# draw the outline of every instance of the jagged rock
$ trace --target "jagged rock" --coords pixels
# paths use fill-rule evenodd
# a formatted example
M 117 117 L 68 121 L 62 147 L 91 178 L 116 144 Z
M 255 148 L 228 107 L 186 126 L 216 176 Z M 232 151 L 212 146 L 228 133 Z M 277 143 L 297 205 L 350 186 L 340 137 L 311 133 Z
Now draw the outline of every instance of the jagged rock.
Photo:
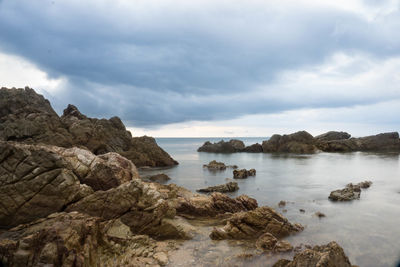
M 177 213 L 181 214 L 197 216 L 204 216 L 208 217 L 226 213 L 232 213 L 251 210 L 257 208 L 258 205 L 256 200 L 245 195 L 238 196 L 237 198 L 230 198 L 224 194 L 217 192 L 213 192 L 210 196 L 200 195 L 195 195 L 183 197 L 179 197 L 176 206 Z
M 263 152 L 263 149 L 261 144 L 257 143 L 249 146 L 247 146 L 241 151 L 244 152 L 255 153 L 259 153 Z
M 60 118 L 51 107 L 50 103 L 41 95 L 37 94 L 34 90 L 29 88 L 21 89 L 14 89 L 0 88 L 0 140 L 7 141 L 16 141 L 31 144 L 35 144 L 39 143 L 64 147 L 79 147 L 86 148 L 97 155 L 109 152 L 116 152 L 129 159 L 137 166 L 169 166 L 177 164 L 167 153 L 158 146 L 153 138 L 144 136 L 133 138 L 122 122 L 118 117 L 113 117 L 108 120 L 89 118 L 81 114 L 75 106 L 69 104 Z
M 272 266 L 277 267 L 315 267 L 321 266 L 332 267 L 352 267 L 352 266 L 348 258 L 345 254 L 343 250 L 336 242 L 332 241 L 328 245 L 316 246 L 311 249 L 307 249 L 301 252 L 297 253 L 294 257 L 292 261 L 286 259 L 282 259 L 277 262 Z
M 197 151 L 200 152 L 222 153 L 231 153 L 238 152 L 242 151 L 245 147 L 244 143 L 239 140 L 233 139 L 228 142 L 226 142 L 222 140 L 220 142 L 216 143 L 212 143 L 208 141 L 203 144 Z
M 331 192 L 329 197 L 328 198 L 333 201 L 348 201 L 361 198 L 360 197 L 361 192 L 361 188 L 365 189 L 370 187 L 372 183 L 371 181 L 364 181 L 354 185 L 351 183 L 347 185 L 344 189 L 335 190 Z
M 341 152 L 364 151 L 382 151 L 391 152 L 389 151 L 400 152 L 400 143 L 399 134 L 396 132 L 392 132 L 390 133 L 383 133 L 376 135 L 364 137 L 357 138 L 353 138 L 341 140 L 334 140 L 322 142 L 318 142 L 318 147 L 322 150 L 328 152 Z
M 315 141 L 312 135 L 305 131 L 300 131 L 295 133 L 287 135 L 280 135 L 274 134 L 268 141 L 263 141 L 262 146 L 264 153 L 273 152 L 277 152 L 300 153 L 313 153 L 317 151 L 317 149 L 315 145 Z
M 341 140 L 348 139 L 352 136 L 350 134 L 346 132 L 330 131 L 328 132 L 314 137 L 318 141 L 324 141 Z
M 304 228 L 300 225 L 296 224 L 291 224 L 288 220 L 271 208 L 266 206 L 264 206 L 245 212 L 239 212 L 232 215 L 228 220 L 225 226 L 221 228 L 214 228 L 210 235 L 210 239 L 255 239 L 265 233 L 269 233 L 278 239 L 300 231 Z
M 163 173 L 159 174 L 153 175 L 147 178 L 149 180 L 153 182 L 164 183 L 172 179 L 167 175 Z
M 256 242 L 256 247 L 259 249 L 266 251 L 281 252 L 285 252 L 292 251 L 293 247 L 289 242 L 285 241 L 284 240 L 280 241 L 271 234 L 269 233 L 265 233 L 258 238 Z
M 234 170 L 233 173 L 233 178 L 236 179 L 244 179 L 248 177 L 249 176 L 254 176 L 256 175 L 256 171 L 255 169 L 245 170 L 247 169 L 243 169 L 239 170 Z
M 228 192 L 233 192 L 238 190 L 239 188 L 237 183 L 235 182 L 228 182 L 228 183 L 221 185 L 213 186 L 197 190 L 199 192 L 207 192 L 205 193 L 214 192 L 219 192 L 223 193 Z

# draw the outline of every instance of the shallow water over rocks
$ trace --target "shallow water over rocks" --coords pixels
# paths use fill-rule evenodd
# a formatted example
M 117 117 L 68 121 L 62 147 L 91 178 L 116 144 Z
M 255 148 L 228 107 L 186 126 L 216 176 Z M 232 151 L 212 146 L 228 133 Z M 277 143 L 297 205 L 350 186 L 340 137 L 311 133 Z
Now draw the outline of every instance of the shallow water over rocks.
M 400 259 L 400 193 L 400 154 L 364 153 L 359 152 L 351 153 L 283 154 L 245 153 L 223 154 L 203 153 L 195 151 L 208 139 L 198 138 L 158 138 L 157 143 L 180 163 L 177 167 L 161 170 L 171 178 L 168 183 L 175 183 L 194 191 L 200 188 L 227 183 L 226 178 L 233 178 L 232 169 L 217 171 L 210 171 L 202 166 L 215 159 L 229 165 L 238 165 L 239 168 L 256 169 L 256 176 L 237 181 L 240 189 L 228 195 L 233 197 L 243 194 L 256 198 L 260 206 L 268 205 L 280 212 L 292 222 L 300 223 L 306 227 L 304 231 L 286 239 L 296 246 L 302 243 L 312 245 L 325 244 L 333 240 L 337 241 L 343 248 L 352 264 L 362 266 L 395 266 Z M 254 266 L 267 266 L 272 264 L 279 258 L 290 258 L 294 255 L 290 253 L 275 256 L 264 255 L 258 256 L 254 244 L 238 241 L 212 241 L 208 236 L 212 229 L 208 222 L 198 227 L 201 233 L 192 240 L 186 242 L 170 258 L 170 266 L 210 266 L 227 264 L 227 260 L 239 254 L 248 259 L 250 254 L 257 255 L 242 263 Z M 360 200 L 342 203 L 331 202 L 328 198 L 331 191 L 345 187 L 349 183 L 357 183 L 368 179 L 374 183 L 370 188 L 363 190 Z M 265 140 L 265 138 L 242 139 L 247 145 Z M 141 170 L 141 175 L 149 175 L 160 170 Z M 320 218 L 314 214 L 319 211 L 327 216 Z M 282 200 L 287 202 L 283 208 L 277 205 Z M 235 258 L 237 266 L 241 266 L 241 258 Z M 210 139 L 214 142 L 221 139 Z

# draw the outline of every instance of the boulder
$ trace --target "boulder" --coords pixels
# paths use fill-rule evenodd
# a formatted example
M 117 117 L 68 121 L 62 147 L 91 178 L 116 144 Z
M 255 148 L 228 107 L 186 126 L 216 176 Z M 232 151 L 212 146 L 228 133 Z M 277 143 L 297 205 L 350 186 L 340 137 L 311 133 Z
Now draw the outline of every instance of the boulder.
M 283 153 L 281 152 L 294 153 L 313 153 L 317 151 L 317 147 L 315 145 L 315 140 L 312 135 L 305 131 L 300 131 L 295 133 L 287 135 L 280 135 L 274 134 L 268 141 L 263 141 L 262 146 L 264 153 L 274 152 Z
M 300 231 L 304 228 L 298 224 L 291 224 L 288 220 L 271 208 L 266 206 L 264 206 L 245 212 L 239 212 L 234 214 L 228 219 L 226 224 L 221 228 L 214 228 L 210 234 L 210 238 L 215 240 L 226 239 L 255 239 L 266 233 L 269 233 L 278 239 Z
M 284 240 L 280 241 L 271 234 L 269 233 L 264 233 L 266 234 L 262 234 L 257 240 L 256 243 L 256 247 L 261 250 L 265 251 L 278 252 L 285 252 L 292 251 L 293 247 L 289 242 L 285 241 Z
M 299 266 L 306 267 L 315 267 L 319 266 L 334 267 L 340 266 L 341 267 L 352 267 L 352 266 L 348 258 L 345 254 L 344 251 L 336 242 L 332 241 L 326 245 L 316 246 L 311 249 L 307 249 L 298 253 L 297 252 L 292 261 L 286 259 L 282 259 L 275 263 L 272 267 L 295 267 Z
M 318 149 L 328 152 L 351 152 L 355 151 L 378 152 L 400 152 L 400 143 L 399 134 L 396 132 L 392 132 L 390 133 L 383 133 L 376 135 L 364 137 L 347 139 L 326 141 L 322 141 L 318 142 Z
M 255 169 L 245 170 L 247 169 L 243 169 L 239 170 L 234 170 L 233 173 L 233 178 L 236 179 L 244 179 L 248 177 L 249 176 L 254 176 L 256 175 L 256 171 Z
M 213 186 L 196 190 L 199 192 L 203 192 L 207 193 L 212 192 L 219 192 L 223 193 L 228 192 L 233 192 L 238 190 L 239 188 L 237 183 L 235 182 L 228 182 L 228 183 L 221 185 Z
M 39 143 L 69 148 L 72 147 L 80 147 L 85 148 L 97 155 L 104 154 L 108 152 L 116 152 L 129 159 L 137 166 L 171 166 L 177 164 L 166 152 L 159 147 L 153 138 L 144 136 L 133 138 L 122 122 L 118 117 L 113 117 L 108 120 L 102 119 L 88 118 L 79 111 L 77 107 L 70 105 L 65 109 L 63 114 L 60 118 L 51 107 L 50 102 L 30 88 L 26 87 L 25 89 L 15 89 L 0 88 L 0 140 L 7 141 L 16 141 L 31 144 L 35 144 Z
M 222 162 L 218 162 L 215 160 L 211 161 L 210 160 L 209 164 L 205 164 L 204 163 L 203 168 L 206 168 L 212 171 L 225 170 L 227 168 L 231 168 L 235 169 L 238 167 L 235 165 L 224 165 L 226 164 Z
M 345 132 L 334 131 L 330 131 L 328 132 L 314 137 L 318 141 L 326 141 L 339 140 L 343 140 L 348 139 L 352 136 L 349 133 Z
M 360 198 L 361 190 L 361 188 L 365 189 L 370 187 L 372 183 L 371 181 L 365 181 L 354 185 L 354 184 L 351 183 L 347 185 L 344 189 L 340 189 L 332 191 L 329 196 L 328 198 L 333 201 L 349 201 Z
M 172 179 L 167 175 L 163 173 L 158 174 L 154 175 L 153 175 L 147 178 L 148 180 L 153 182 L 164 183 L 165 183 Z
M 233 139 L 228 142 L 226 142 L 222 140 L 220 142 L 216 143 L 212 143 L 208 141 L 203 144 L 197 151 L 200 152 L 222 153 L 231 153 L 238 152 L 242 151 L 245 147 L 244 143 L 239 140 Z

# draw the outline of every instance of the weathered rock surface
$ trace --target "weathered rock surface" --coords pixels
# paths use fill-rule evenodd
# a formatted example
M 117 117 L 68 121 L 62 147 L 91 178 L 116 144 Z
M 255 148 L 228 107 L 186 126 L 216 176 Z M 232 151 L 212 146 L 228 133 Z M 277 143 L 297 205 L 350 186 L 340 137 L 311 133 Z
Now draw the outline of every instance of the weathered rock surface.
M 348 258 L 345 254 L 343 250 L 336 242 L 332 241 L 328 245 L 316 246 L 311 249 L 307 249 L 295 255 L 292 261 L 284 259 L 280 260 L 273 265 L 275 267 L 317 267 L 321 266 L 330 267 L 350 267 L 352 266 Z
M 289 242 L 285 241 L 284 240 L 280 241 L 271 234 L 269 233 L 265 233 L 258 238 L 256 242 L 256 246 L 257 248 L 265 251 L 280 252 L 285 252 L 292 251 L 293 247 Z
M 204 163 L 203 168 L 206 168 L 212 171 L 225 170 L 227 168 L 232 168 L 234 169 L 239 168 L 235 165 L 224 165 L 226 164 L 222 162 L 218 162 L 215 160 L 212 161 L 208 163 L 210 164 L 205 164 Z
M 223 193 L 228 192 L 233 192 L 238 190 L 239 188 L 238 184 L 235 182 L 228 182 L 228 183 L 221 185 L 213 186 L 196 190 L 199 192 L 203 192 L 207 193 L 212 192 L 219 192 Z
M 270 152 L 274 152 L 283 153 L 281 152 L 290 153 L 313 153 L 317 151 L 317 147 L 315 145 L 315 141 L 312 135 L 305 131 L 300 131 L 295 133 L 287 135 L 279 135 L 275 134 L 268 140 L 262 143 L 263 152 L 266 153 Z
M 400 142 L 399 135 L 396 131 L 391 133 L 383 133 L 376 135 L 358 138 L 354 138 L 339 140 L 334 140 L 323 142 L 319 142 L 318 145 L 319 149 L 328 152 L 341 152 L 364 151 L 373 151 L 380 152 L 378 151 L 387 152 L 400 152 Z
M 163 173 L 161 173 L 159 174 L 153 175 L 149 177 L 145 178 L 146 179 L 153 182 L 164 183 L 165 183 L 172 179 L 167 175 Z
M 99 218 L 76 212 L 64 213 L 66 212 L 52 214 L 47 217 L 28 224 L 20 225 L 0 235 L 0 263 L 4 266 L 140 266 L 161 264 L 160 259 L 164 262 L 169 261 L 165 257 L 174 246 L 167 246 L 162 242 L 155 241 L 147 236 L 133 235 L 129 227 L 125 225 L 119 220 L 103 221 Z
M 239 170 L 234 170 L 233 173 L 233 178 L 236 179 L 244 179 L 248 177 L 249 176 L 254 176 L 256 175 L 256 171 L 255 169 L 245 170 L 247 169 L 243 169 Z
M 37 94 L 34 90 L 29 88 L 21 89 L 14 89 L 0 88 L 0 140 L 7 141 L 16 141 L 31 144 L 41 143 L 63 147 L 81 147 L 86 148 L 97 155 L 109 152 L 116 152 L 129 159 L 137 166 L 169 166 L 177 164 L 167 153 L 158 146 L 153 138 L 144 136 L 133 138 L 122 122 L 118 117 L 112 117 L 110 120 L 89 118 L 79 112 L 75 106 L 69 105 L 64 111 L 63 115 L 59 117 L 52 108 L 49 102 L 41 95 Z
M 240 212 L 232 215 L 228 220 L 225 226 L 221 228 L 214 228 L 210 235 L 211 239 L 253 239 L 257 238 L 263 234 L 269 233 L 278 239 L 300 231 L 304 228 L 300 225 L 296 224 L 291 224 L 288 220 L 271 208 L 266 206 L 264 206 L 245 212 Z
M 343 140 L 348 139 L 352 136 L 349 133 L 345 132 L 333 131 L 329 131 L 329 132 L 316 136 L 315 137 L 316 141 L 326 141 L 339 140 Z
M 354 185 L 351 183 L 347 185 L 344 189 L 340 189 L 332 191 L 329 196 L 328 198 L 333 201 L 349 201 L 353 200 L 358 199 L 360 198 L 361 190 L 361 188 L 365 189 L 370 187 L 372 183 L 371 181 L 365 181 Z
M 216 143 L 212 143 L 208 141 L 203 144 L 197 151 L 200 152 L 222 153 L 231 153 L 238 152 L 242 151 L 245 147 L 244 143 L 239 140 L 233 139 L 227 142 L 226 142 L 222 140 L 220 142 Z

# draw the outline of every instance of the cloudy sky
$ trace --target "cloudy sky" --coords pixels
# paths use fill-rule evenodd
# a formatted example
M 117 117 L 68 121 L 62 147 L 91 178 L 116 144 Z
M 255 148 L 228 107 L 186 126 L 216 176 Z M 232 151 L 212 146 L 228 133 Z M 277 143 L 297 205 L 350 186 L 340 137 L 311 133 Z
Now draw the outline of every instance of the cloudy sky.
M 174 136 L 269 136 L 274 133 L 288 133 L 299 130 L 306 130 L 315 135 L 330 130 L 346 130 L 355 136 L 400 130 L 400 1 L 356 0 L 315 1 L 307 0 L 246 1 L 202 0 L 181 1 L 175 0 L 68 0 L 0 0 L 0 86 L 13 87 L 30 86 L 47 97 L 59 114 L 68 103 L 75 104 L 84 113 L 94 117 L 110 117 L 117 114 L 132 131 L 133 135 Z

